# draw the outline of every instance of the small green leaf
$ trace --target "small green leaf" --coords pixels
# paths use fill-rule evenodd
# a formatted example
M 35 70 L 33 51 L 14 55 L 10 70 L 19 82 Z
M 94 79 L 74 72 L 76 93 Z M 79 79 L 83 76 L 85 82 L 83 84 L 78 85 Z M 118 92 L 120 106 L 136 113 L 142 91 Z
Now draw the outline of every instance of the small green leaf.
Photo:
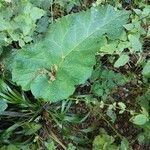
M 129 56 L 125 54 L 124 54 L 120 55 L 120 56 L 116 62 L 115 61 L 114 67 L 118 68 L 119 67 L 124 66 L 129 60 Z
M 135 29 L 134 28 L 134 24 L 131 23 L 129 24 L 124 25 L 125 29 L 130 31 L 131 30 Z
M 1 15 L 0 17 L 0 31 L 6 30 L 9 26 L 10 25 L 8 21 L 7 23 L 6 19 L 5 21 Z
M 76 147 L 71 143 L 69 143 L 67 149 L 68 150 L 76 150 Z
M 21 47 L 25 46 L 25 42 L 21 39 L 19 39 L 19 46 Z
M 100 101 L 100 108 L 104 108 L 105 105 L 103 101 Z
M 133 51 L 137 52 L 138 51 L 142 51 L 142 44 L 139 39 L 139 38 L 134 35 L 129 34 L 128 37 L 129 40 L 131 44 Z
M 41 18 L 45 13 L 45 11 L 36 7 L 33 7 L 31 10 L 30 15 L 34 22 L 35 20 L 36 22 L 36 20 Z
M 148 119 L 149 120 L 147 116 L 143 114 L 141 114 L 134 116 L 132 119 L 133 123 L 137 125 L 144 125 L 147 121 L 148 123 Z
M 143 144 L 145 139 L 145 136 L 141 134 L 141 135 L 138 136 L 138 142 L 141 144 Z
M 104 129 L 101 129 L 100 131 L 100 135 L 96 136 L 93 142 L 93 149 L 91 150 L 117 150 L 118 149 L 115 143 L 114 144 L 115 139 L 111 136 L 110 137 Z
M 98 96 L 102 96 L 104 93 L 104 91 L 99 83 L 96 83 L 98 84 L 94 84 L 92 87 L 92 90 L 94 93 L 95 94 Z
M 29 35 L 35 27 L 37 25 L 34 24 L 32 18 L 28 15 L 30 14 L 22 14 L 20 15 L 15 17 L 14 20 L 17 27 L 18 25 L 18 28 L 22 31 L 24 36 Z
M 143 12 L 139 9 L 133 9 L 134 11 L 137 15 L 141 15 L 142 13 Z
M 116 53 L 117 52 L 119 54 L 123 52 L 124 50 L 125 49 L 129 47 L 131 45 L 130 42 L 126 41 L 124 42 L 120 41 L 118 45 Z
M 100 52 L 106 53 L 109 54 L 113 54 L 117 49 L 117 44 L 119 44 L 115 41 L 116 42 L 113 42 L 109 44 L 105 44 L 100 50 Z
M 124 139 L 121 141 L 121 144 L 120 149 L 123 150 L 129 150 L 129 143 L 127 139 L 126 138 L 122 138 Z
M 27 43 L 33 40 L 32 39 L 30 36 L 26 36 L 23 38 L 26 43 Z
M 145 77 L 150 78 L 150 61 L 149 59 L 143 69 L 142 73 Z
M 112 109 L 108 108 L 107 111 L 107 115 L 112 119 L 110 120 L 114 123 L 117 117 L 116 114 Z
M 24 126 L 24 131 L 25 133 L 23 134 L 27 135 L 31 135 L 37 132 L 41 127 L 41 125 L 36 123 L 26 123 Z
M 146 6 L 143 10 L 142 15 L 143 18 L 149 16 L 150 14 L 150 6 Z
M 120 109 L 119 114 L 122 114 L 126 109 L 126 105 L 123 103 L 122 102 L 118 102 L 118 104 L 121 110 Z
M 56 150 L 56 146 L 55 146 L 54 142 L 49 140 L 50 141 L 45 142 L 45 147 L 46 145 L 47 150 Z
M 44 16 L 37 22 L 37 26 L 36 31 L 40 32 L 38 33 L 46 32 L 47 28 L 49 24 L 49 17 L 48 16 Z

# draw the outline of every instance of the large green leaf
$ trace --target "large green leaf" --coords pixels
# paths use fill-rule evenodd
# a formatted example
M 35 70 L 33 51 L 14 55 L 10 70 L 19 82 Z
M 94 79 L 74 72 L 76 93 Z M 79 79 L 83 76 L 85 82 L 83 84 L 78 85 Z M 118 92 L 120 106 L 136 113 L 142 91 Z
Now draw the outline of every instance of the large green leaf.
M 47 101 L 56 101 L 64 99 L 71 95 L 75 91 L 75 86 L 84 83 L 91 75 L 92 69 L 95 62 L 95 54 L 104 43 L 104 35 L 111 39 L 117 39 L 122 32 L 123 26 L 127 22 L 128 18 L 128 13 L 124 11 L 119 11 L 110 6 L 106 6 L 108 7 L 92 8 L 88 11 L 66 16 L 60 19 L 49 27 L 46 37 L 41 41 L 37 43 L 28 46 L 19 51 L 16 56 L 13 68 L 12 75 L 13 79 L 17 84 L 22 86 L 23 90 L 27 91 L 31 89 L 33 95 L 37 98 L 41 98 Z

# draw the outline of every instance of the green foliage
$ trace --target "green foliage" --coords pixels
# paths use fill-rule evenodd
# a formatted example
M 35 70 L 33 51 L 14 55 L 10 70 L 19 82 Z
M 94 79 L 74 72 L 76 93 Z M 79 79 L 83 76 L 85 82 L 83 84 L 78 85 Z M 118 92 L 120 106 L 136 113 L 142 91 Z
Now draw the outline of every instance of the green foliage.
M 70 140 L 70 139 L 75 142 L 73 143 L 79 144 L 83 144 L 83 145 L 88 142 L 88 137 L 87 139 L 86 134 L 92 131 L 94 129 L 91 127 L 84 129 L 80 129 L 77 133 L 76 129 L 75 132 L 72 128 L 72 126 L 78 125 L 84 123 L 89 116 L 89 113 L 87 113 L 80 115 L 77 113 L 73 113 L 69 111 L 73 108 L 74 104 L 73 102 L 68 100 L 69 101 L 63 100 L 59 105 L 52 107 L 50 111 L 48 111 L 53 120 L 57 123 L 56 124 L 60 130 L 63 135 L 63 138 L 66 140 Z M 70 148 L 73 148 L 75 146 L 70 146 Z M 69 150 L 69 146 L 68 144 L 68 148 Z
M 127 150 L 131 149 L 129 147 L 129 141 L 128 143 L 127 139 L 123 138 L 120 145 L 115 144 L 115 140 L 112 136 L 108 135 L 108 133 L 103 129 L 100 130 L 100 135 L 96 136 L 93 142 L 93 150 Z
M 120 55 L 120 56 L 116 62 L 115 61 L 114 67 L 119 68 L 117 67 L 123 66 L 129 61 L 129 57 L 130 56 L 124 54 Z
M 91 81 L 93 82 L 92 88 L 92 92 L 97 96 L 101 97 L 102 100 L 106 101 L 107 98 L 112 91 L 113 90 L 119 86 L 120 86 L 124 85 L 127 81 L 127 79 L 123 75 L 119 73 L 115 73 L 114 71 L 101 68 L 102 67 L 97 67 L 93 72 L 91 77 Z
M 32 104 L 31 104 L 30 100 L 26 98 L 24 93 L 21 93 L 21 94 L 16 91 L 17 90 L 12 90 L 9 85 L 7 85 L 4 81 L 0 79 L 0 97 L 4 102 L 5 100 L 5 103 L 16 104 L 21 106 L 25 108 L 31 107 L 31 108 L 35 106 Z M 37 104 L 38 106 L 38 101 Z M 6 104 L 5 105 L 6 108 Z
M 150 111 L 149 103 L 150 105 L 150 88 L 149 86 L 147 90 L 142 96 L 138 97 L 137 101 L 139 105 L 145 109 L 146 109 L 147 113 L 148 112 Z
M 116 121 L 117 117 L 116 112 L 115 114 L 116 107 L 116 103 L 112 103 L 114 104 L 109 104 L 109 105 L 107 109 L 107 113 L 106 111 L 107 116 L 109 116 L 110 117 L 112 122 L 114 123 Z
M 46 143 L 45 141 L 45 145 L 47 149 L 48 150 L 56 150 L 56 147 L 53 141 L 47 141 Z
M 88 0 L 5 0 L 1 0 L 0 3 L 0 99 L 0 149 L 5 150 L 11 150 L 15 149 L 30 150 L 43 149 L 54 150 L 60 148 L 69 150 L 82 149 L 90 149 L 93 141 L 93 150 L 97 150 L 101 149 L 108 150 L 131 150 L 136 140 L 136 146 L 140 145 L 149 144 L 150 138 L 150 118 L 149 114 L 150 110 L 150 92 L 149 88 L 150 66 L 149 56 L 150 20 L 150 8 L 148 1 L 140 0 L 98 0 L 93 3 Z M 127 139 L 126 130 L 132 133 L 132 129 L 136 132 L 129 143 Z M 100 126 L 106 129 L 100 131 L 98 136 L 96 131 Z M 96 136 L 94 140 L 90 138 Z M 137 102 L 135 100 L 138 95 Z M 88 11 L 79 12 L 82 10 Z M 64 16 L 60 19 L 55 19 Z M 80 13 L 72 14 L 74 12 Z
M 143 131 L 137 136 L 139 144 L 140 143 L 141 144 L 146 144 L 144 143 L 149 144 L 150 138 L 150 131 L 149 133 L 150 129 L 150 121 L 148 122 L 142 127 Z
M 29 45 L 23 49 L 16 55 L 12 73 L 13 81 L 22 86 L 23 90 L 27 91 L 31 89 L 32 92 L 35 97 L 44 99 L 46 101 L 56 101 L 64 99 L 73 94 L 76 85 L 84 83 L 90 76 L 92 71 L 92 68 L 95 63 L 95 54 L 98 50 L 103 44 L 104 33 L 110 39 L 114 39 L 118 38 L 122 31 L 122 27 L 126 22 L 128 18 L 128 13 L 121 11 L 116 11 L 110 6 L 106 6 L 108 7 L 92 8 L 88 12 L 83 12 L 76 14 L 66 16 L 59 20 L 55 23 L 50 26 L 47 34 L 45 38 L 41 41 L 37 43 Z
M 19 42 L 19 46 L 22 47 L 27 43 L 31 42 L 33 39 L 33 34 L 36 28 L 36 21 L 42 17 L 45 13 L 45 11 L 33 5 L 27 0 L 23 0 L 17 1 L 19 0 L 13 0 L 8 3 L 7 1 L 1 2 L 0 9 L 0 23 L 1 21 L 0 30 L 0 48 L 2 53 L 2 50 L 3 46 L 7 46 L 11 44 L 13 42 Z
M 105 150 L 116 150 L 117 148 L 117 147 L 114 143 L 114 139 L 111 135 L 110 137 L 105 130 L 101 130 L 100 133 L 100 135 L 96 136 L 93 142 L 93 150 L 100 150 L 98 149 Z
M 2 99 L 0 99 L 0 112 L 5 110 L 8 106 L 6 102 L 7 101 L 5 101 Z
M 76 6 L 80 6 L 81 5 L 81 1 L 79 0 L 55 0 L 55 3 L 57 3 L 61 6 L 65 8 L 67 11 L 68 12 L 70 12 L 72 8 L 76 5 Z
M 127 6 L 132 6 L 131 10 L 132 12 L 130 16 L 130 23 L 124 25 L 124 27 L 126 31 L 122 33 L 122 36 L 118 39 L 120 40 L 107 40 L 105 45 L 100 49 L 100 55 L 107 54 L 112 54 L 110 55 L 117 54 L 119 55 L 119 59 L 115 62 L 114 63 L 114 67 L 118 68 L 119 67 L 124 66 L 128 61 L 129 63 L 129 54 L 136 53 L 143 53 L 143 46 L 144 40 L 145 38 L 149 38 L 149 34 L 150 14 L 150 7 L 147 3 L 149 2 L 143 1 L 132 1 L 126 2 L 128 1 L 122 1 L 122 4 L 119 0 L 115 1 L 111 1 L 109 0 L 105 1 L 101 0 L 97 0 L 96 5 L 108 4 L 109 3 L 121 9 L 122 9 L 123 5 L 126 3 Z M 129 53 L 125 53 L 128 49 Z
M 35 6 L 43 9 L 44 10 L 48 10 L 51 6 L 53 4 L 53 0 L 43 0 L 45 1 L 41 0 L 35 0 L 37 1 L 33 0 L 30 0 L 31 3 L 35 5 Z
M 7 127 L 0 126 L 0 149 L 6 149 L 10 150 L 14 148 L 18 149 L 18 147 L 20 148 L 29 150 L 31 147 L 36 150 L 36 142 L 32 144 L 32 138 L 34 138 L 41 128 L 41 124 L 33 119 L 34 118 L 36 119 L 37 112 L 39 111 L 40 106 L 38 102 L 34 103 L 29 100 L 24 92 L 18 92 L 18 90 L 16 90 L 14 84 L 12 90 L 12 84 L 7 84 L 2 80 L 0 80 L 0 119 L 1 125 L 5 124 L 6 126 Z M 24 147 L 24 142 L 26 142 L 26 144 Z M 6 103 L 2 103 L 2 99 L 4 102 Z M 13 137 L 15 136 L 16 138 Z
M 116 121 L 117 117 L 116 112 L 115 114 L 116 109 L 119 109 L 119 114 L 123 114 L 126 110 L 126 105 L 122 102 L 117 102 L 119 103 L 114 102 L 113 104 L 108 104 L 107 113 L 106 111 L 107 116 L 109 116 L 110 117 L 112 122 L 114 123 Z M 105 105 L 105 103 L 102 104 Z
M 143 125 L 149 121 L 148 115 L 146 114 L 139 114 L 137 115 L 132 118 L 133 123 L 137 125 Z
M 123 138 L 121 142 L 120 149 L 121 150 L 129 150 L 130 148 L 128 140 L 125 138 Z
M 148 112 L 150 111 L 150 106 L 149 108 L 150 102 L 150 90 L 148 87 L 148 89 L 142 96 L 137 99 L 137 101 L 139 104 L 143 109 L 142 113 L 143 111 L 143 113 L 138 115 L 139 117 L 139 115 L 141 116 L 142 114 L 141 120 L 137 120 L 139 125 L 140 122 L 140 126 L 143 130 L 138 136 L 138 140 L 140 144 L 149 143 L 150 139 L 150 131 L 149 133 L 150 127 L 150 117 Z M 142 122 L 142 126 L 141 124 Z
M 149 104 L 150 100 L 149 95 L 149 88 L 146 93 L 142 96 L 139 98 L 139 103 L 141 107 L 142 111 L 141 109 L 141 114 L 139 114 L 135 116 L 132 117 L 134 118 L 131 118 L 134 124 L 140 125 L 144 125 L 149 122 L 150 117 L 149 114 L 149 108 L 150 110 Z
M 76 147 L 71 143 L 69 143 L 68 146 L 67 150 L 76 150 Z
M 143 69 L 142 73 L 146 78 L 150 78 L 150 60 L 148 60 L 145 65 Z
M 53 148 L 58 147 L 54 144 L 53 140 L 54 140 L 56 144 L 58 140 L 55 136 L 53 137 L 46 129 L 46 133 L 49 137 L 48 136 L 49 141 L 41 141 L 41 137 L 38 134 L 44 130 L 45 130 L 45 126 L 41 125 L 41 117 L 44 110 L 45 112 L 48 106 L 47 114 L 50 115 L 49 120 L 53 120 L 54 122 L 54 126 L 58 128 L 61 133 L 63 134 L 63 138 L 66 140 L 70 139 L 74 140 L 74 143 L 86 143 L 89 139 L 84 137 L 87 133 L 92 131 L 93 130 L 89 128 L 77 131 L 75 129 L 74 133 L 71 127 L 72 126 L 77 125 L 82 123 L 86 120 L 89 115 L 89 113 L 86 114 L 81 116 L 79 114 L 71 113 L 70 114 L 70 110 L 74 104 L 72 101 L 65 101 L 65 100 L 60 103 L 55 104 L 49 108 L 49 104 L 43 105 L 37 101 L 35 102 L 37 103 L 32 102 L 35 100 L 30 100 L 25 93 L 21 93 L 14 89 L 11 89 L 10 85 L 5 83 L 4 81 L 0 80 L 0 99 L 6 99 L 4 100 L 8 103 L 5 104 L 9 106 L 6 110 L 2 109 L 1 108 L 0 115 L 0 120 L 2 124 L 4 123 L 8 123 L 8 128 L 3 128 L 2 129 L 0 125 L 0 140 L 1 138 L 0 144 L 0 148 L 8 149 L 12 147 L 16 147 L 16 148 L 20 147 L 23 149 L 29 149 L 33 146 L 33 150 L 37 148 L 39 143 L 44 144 L 47 149 Z M 68 149 L 74 148 L 74 146 L 68 145 Z M 10 146 L 6 146 L 2 147 L 3 144 L 7 144 Z M 17 138 L 13 138 L 15 135 Z M 24 143 L 26 143 L 26 146 L 24 146 Z
M 149 24 L 150 16 L 149 18 L 150 14 L 150 7 L 148 5 L 144 4 L 141 8 L 137 9 L 133 9 L 133 12 L 131 16 L 130 17 L 132 21 L 128 24 L 124 26 L 126 28 L 127 32 L 128 39 L 130 43 L 130 46 L 128 47 L 131 53 L 138 52 L 142 52 L 143 48 L 142 50 L 142 45 L 143 41 L 142 40 L 142 36 L 146 36 L 147 34 L 147 25 Z

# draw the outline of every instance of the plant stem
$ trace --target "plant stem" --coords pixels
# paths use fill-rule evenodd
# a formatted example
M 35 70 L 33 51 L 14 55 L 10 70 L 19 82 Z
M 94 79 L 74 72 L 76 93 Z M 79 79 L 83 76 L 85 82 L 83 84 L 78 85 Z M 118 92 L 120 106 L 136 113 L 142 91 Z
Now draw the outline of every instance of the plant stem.
M 119 134 L 116 130 L 106 118 L 100 113 L 100 115 L 102 118 L 112 129 L 120 139 L 123 139 L 123 137 L 120 133 Z
M 54 133 L 55 132 L 52 132 L 46 125 L 46 128 L 48 132 L 50 137 L 57 143 L 65 150 L 68 149 L 66 147 L 58 138 Z
M 51 7 L 50 6 L 51 12 L 51 18 L 52 24 L 54 20 L 53 17 L 54 13 L 53 15 L 53 0 L 52 0 Z

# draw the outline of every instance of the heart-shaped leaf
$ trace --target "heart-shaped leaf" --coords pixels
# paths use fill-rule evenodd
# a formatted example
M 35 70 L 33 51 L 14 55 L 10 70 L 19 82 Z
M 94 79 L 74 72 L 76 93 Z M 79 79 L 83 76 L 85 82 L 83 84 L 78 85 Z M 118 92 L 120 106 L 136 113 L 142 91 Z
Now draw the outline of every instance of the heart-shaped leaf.
M 49 27 L 48 32 L 45 38 L 41 41 L 24 48 L 19 51 L 15 58 L 15 60 L 12 73 L 13 79 L 17 84 L 22 86 L 23 90 L 27 91 L 30 90 L 36 98 L 41 98 L 47 101 L 56 101 L 64 99 L 69 97 L 74 91 L 76 85 L 83 84 L 91 75 L 92 69 L 95 62 L 95 54 L 103 45 L 104 41 L 104 37 L 111 39 L 117 39 L 122 32 L 123 26 L 127 22 L 128 18 L 128 13 L 124 11 L 115 10 L 112 6 L 106 6 L 108 7 L 92 8 L 88 11 L 66 16 L 60 19 Z

